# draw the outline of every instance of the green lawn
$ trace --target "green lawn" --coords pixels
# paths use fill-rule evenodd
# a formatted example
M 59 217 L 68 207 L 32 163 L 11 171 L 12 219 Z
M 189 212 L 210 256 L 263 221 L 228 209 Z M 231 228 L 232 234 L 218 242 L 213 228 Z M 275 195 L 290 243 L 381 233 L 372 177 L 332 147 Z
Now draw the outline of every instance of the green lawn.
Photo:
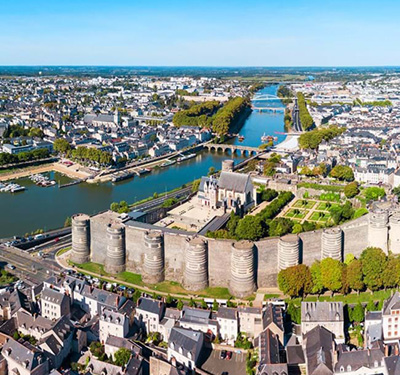
M 339 204 L 335 203 L 329 203 L 328 205 L 328 202 L 320 202 L 317 207 L 316 210 L 323 211 L 327 211 L 331 209 L 331 208 L 335 208 L 339 207 Z
M 143 284 L 141 275 L 125 271 L 120 273 L 116 276 L 118 279 L 119 280 L 129 283 L 137 285 L 145 285 Z
M 330 216 L 330 214 L 328 213 L 321 213 L 324 215 L 320 216 L 321 212 L 314 212 L 309 219 L 309 220 L 314 221 L 321 222 L 325 222 L 329 220 Z
M 296 209 L 291 209 L 285 214 L 285 218 L 286 217 L 294 219 L 304 219 L 309 212 L 309 210 L 297 210 L 300 212 L 296 213 L 295 210 Z
M 77 267 L 83 270 L 101 275 L 106 276 L 111 276 L 104 270 L 104 266 L 100 264 L 91 262 L 87 262 L 89 263 L 79 264 L 75 264 Z
M 309 209 L 313 208 L 316 203 L 316 201 L 304 199 L 299 199 L 301 200 L 297 200 L 293 207 L 300 208 L 305 208 Z
M 264 296 L 264 300 L 267 300 L 276 298 L 280 298 L 280 294 L 265 294 Z
M 71 246 L 64 248 L 59 250 L 56 254 L 56 256 L 60 256 L 65 253 L 71 249 Z

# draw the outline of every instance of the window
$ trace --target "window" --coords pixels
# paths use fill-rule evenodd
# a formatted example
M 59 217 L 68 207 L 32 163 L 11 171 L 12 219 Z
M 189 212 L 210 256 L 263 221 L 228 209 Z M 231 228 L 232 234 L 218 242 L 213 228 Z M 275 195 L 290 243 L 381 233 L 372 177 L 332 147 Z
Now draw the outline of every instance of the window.
M 347 368 L 347 372 L 351 372 L 352 371 L 351 366 L 352 365 L 348 365 Z

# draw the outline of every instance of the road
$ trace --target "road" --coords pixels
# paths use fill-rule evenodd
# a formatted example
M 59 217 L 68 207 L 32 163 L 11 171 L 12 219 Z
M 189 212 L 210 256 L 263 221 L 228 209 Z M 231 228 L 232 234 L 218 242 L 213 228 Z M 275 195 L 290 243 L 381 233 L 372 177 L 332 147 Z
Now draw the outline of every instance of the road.
M 14 274 L 20 279 L 27 279 L 37 284 L 41 283 L 53 274 L 58 274 L 63 270 L 55 260 L 55 253 L 62 248 L 68 246 L 64 243 L 56 244 L 53 243 L 48 246 L 46 250 L 46 254 L 45 258 L 41 258 L 36 254 L 30 253 L 16 248 L 6 247 L 4 245 L 0 245 L 0 263 L 9 263 L 15 266 L 15 270 L 8 270 L 9 272 Z
M 133 209 L 137 211 L 147 211 L 158 206 L 162 205 L 162 204 L 166 199 L 173 198 L 178 198 L 178 199 L 191 194 L 192 192 L 192 187 L 191 185 L 176 191 L 171 192 L 166 194 L 161 197 L 133 206 Z

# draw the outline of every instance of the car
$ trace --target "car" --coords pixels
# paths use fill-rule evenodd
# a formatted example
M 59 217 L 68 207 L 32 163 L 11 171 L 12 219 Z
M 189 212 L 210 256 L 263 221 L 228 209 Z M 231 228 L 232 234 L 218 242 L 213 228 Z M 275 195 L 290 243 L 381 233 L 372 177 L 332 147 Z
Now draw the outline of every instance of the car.
M 7 264 L 7 266 L 6 267 L 11 270 L 14 270 L 16 267 L 15 266 L 11 264 Z
M 56 243 L 60 241 L 59 237 L 55 238 L 54 242 Z
M 228 351 L 226 355 L 226 359 L 229 360 L 232 358 L 232 353 L 233 355 L 232 351 Z
M 225 359 L 227 354 L 226 350 L 222 350 L 220 354 L 220 359 L 224 360 Z

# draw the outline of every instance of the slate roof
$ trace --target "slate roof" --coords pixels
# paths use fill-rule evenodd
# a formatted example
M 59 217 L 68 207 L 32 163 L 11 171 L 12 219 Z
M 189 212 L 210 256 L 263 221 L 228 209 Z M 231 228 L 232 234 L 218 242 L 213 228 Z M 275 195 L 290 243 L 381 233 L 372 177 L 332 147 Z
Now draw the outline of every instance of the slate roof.
M 63 300 L 68 297 L 63 293 L 55 291 L 57 290 L 46 288 L 44 289 L 43 289 L 41 297 L 43 300 L 54 304 L 61 305 Z
M 264 364 L 259 366 L 257 374 L 262 375 L 288 375 L 289 373 L 288 369 L 288 365 L 284 363 L 280 363 L 282 364 Z
M 390 298 L 384 302 L 383 306 L 383 310 L 382 314 L 385 315 L 390 315 L 392 309 L 400 309 L 400 293 L 397 291 L 396 291 L 391 298 Z
M 86 371 L 91 374 L 99 375 L 103 373 L 106 375 L 121 375 L 124 373 L 123 368 L 109 363 L 100 361 L 93 357 L 92 356 L 89 363 L 86 368 Z
M 271 330 L 267 329 L 258 336 L 255 341 L 255 346 L 258 346 L 259 360 L 260 365 L 267 364 L 275 364 L 280 363 L 279 346 L 279 340 L 278 336 L 274 334 Z
M 304 364 L 305 362 L 304 354 L 302 346 L 299 344 L 297 339 L 295 335 L 293 334 L 290 338 L 286 345 L 287 361 L 288 364 Z
M 88 285 L 85 285 L 82 292 L 82 295 L 88 298 L 95 300 L 103 305 L 114 309 L 118 309 L 121 304 L 125 301 L 125 297 L 121 297 L 117 294 L 100 289 L 92 287 Z
M 171 331 L 169 339 L 169 346 L 171 349 L 171 343 L 174 346 L 173 350 L 178 352 L 180 347 L 182 348 L 182 352 L 185 357 L 188 357 L 188 353 L 190 352 L 193 359 L 197 358 L 199 353 L 197 353 L 197 348 L 198 344 L 203 338 L 203 332 L 195 331 L 188 329 L 178 327 L 174 327 Z
M 218 309 L 217 318 L 224 319 L 233 320 L 237 320 L 237 310 L 234 308 L 223 307 L 219 307 Z
M 184 307 L 183 311 L 183 315 L 181 319 L 181 322 L 185 322 L 199 324 L 205 324 L 205 325 L 209 324 L 210 317 L 211 313 L 211 311 L 207 310 L 195 309 L 197 308 Z
M 156 300 L 149 298 L 141 297 L 138 301 L 137 305 L 137 309 L 138 309 L 151 313 L 158 315 L 160 319 L 162 315 L 164 310 L 164 302 Z
M 363 367 L 371 369 L 382 366 L 383 362 L 384 354 L 384 347 L 381 341 L 379 345 L 367 350 L 353 350 L 351 351 L 349 347 L 344 345 L 340 347 L 341 349 L 338 354 L 338 358 L 337 362 L 335 366 L 335 371 L 339 373 L 342 366 L 346 372 L 351 368 L 350 372 L 351 371 L 356 371 Z
M 251 181 L 250 176 L 245 174 L 239 173 L 222 171 L 218 180 L 218 187 L 220 188 L 242 193 L 246 191 L 247 186 Z
M 280 330 L 284 331 L 283 322 L 282 309 L 278 306 L 270 304 L 268 304 L 266 310 L 264 311 L 263 318 L 263 329 L 267 328 L 270 324 L 275 323 Z
M 333 342 L 334 338 L 332 333 L 324 327 L 317 326 L 305 334 L 303 340 L 304 349 L 307 360 L 307 375 L 332 375 L 334 370 L 333 367 Z
M 398 356 L 392 356 L 384 358 L 384 359 L 386 370 L 388 375 L 396 375 L 400 374 L 400 357 Z
M 308 322 L 321 322 L 344 321 L 343 302 L 301 302 L 301 321 Z
M 114 324 L 123 325 L 127 318 L 126 318 L 125 314 L 120 313 L 110 309 L 108 309 L 104 308 L 100 316 L 100 320 L 102 321 L 106 321 Z
M 42 352 L 28 343 L 29 342 L 19 342 L 15 340 L 10 338 L 4 345 L 2 351 L 3 356 L 5 357 L 9 356 L 11 358 L 16 362 L 26 367 L 30 372 L 40 365 L 40 360 L 46 361 Z

